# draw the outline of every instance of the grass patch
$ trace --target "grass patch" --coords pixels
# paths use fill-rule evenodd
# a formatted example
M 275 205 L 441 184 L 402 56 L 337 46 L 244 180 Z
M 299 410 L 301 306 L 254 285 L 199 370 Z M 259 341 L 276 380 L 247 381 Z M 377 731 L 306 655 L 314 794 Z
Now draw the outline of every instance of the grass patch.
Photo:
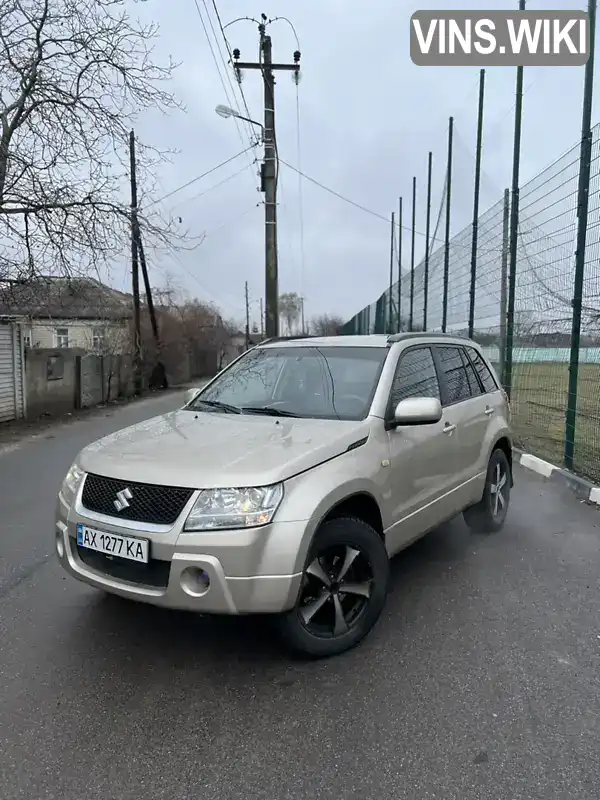
M 513 386 L 511 402 L 513 426 L 516 443 L 527 451 L 562 466 L 564 456 L 566 412 L 568 397 L 568 363 L 521 363 L 513 365 Z M 594 481 L 600 481 L 600 365 L 584 364 L 579 367 L 574 469 L 577 473 Z

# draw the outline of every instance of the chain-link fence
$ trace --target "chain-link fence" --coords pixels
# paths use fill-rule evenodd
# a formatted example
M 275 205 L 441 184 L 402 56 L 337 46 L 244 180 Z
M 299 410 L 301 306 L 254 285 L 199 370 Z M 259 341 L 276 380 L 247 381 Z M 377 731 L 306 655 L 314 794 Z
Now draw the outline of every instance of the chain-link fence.
M 583 476 L 600 482 L 600 139 L 600 124 L 593 129 L 592 154 L 581 327 L 578 367 L 572 357 L 571 337 L 576 247 L 580 145 L 575 146 L 520 190 L 516 274 L 514 283 L 515 303 L 512 330 L 512 374 L 509 388 L 516 444 L 558 465 L 564 462 L 570 371 L 577 371 L 573 469 Z M 427 316 L 424 321 L 426 258 L 402 278 L 344 325 L 342 334 L 388 333 L 410 329 L 410 310 L 412 305 L 412 330 L 441 330 L 468 336 L 471 287 L 473 224 L 440 246 L 439 234 L 428 258 Z M 479 218 L 476 259 L 473 338 L 482 345 L 502 376 L 506 359 L 509 279 L 509 236 L 510 202 L 508 192 Z

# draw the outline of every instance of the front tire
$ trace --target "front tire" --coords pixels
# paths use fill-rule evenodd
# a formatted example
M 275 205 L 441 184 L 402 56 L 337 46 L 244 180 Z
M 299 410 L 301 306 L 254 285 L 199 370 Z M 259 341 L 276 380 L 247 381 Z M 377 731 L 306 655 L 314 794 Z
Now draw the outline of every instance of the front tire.
M 508 510 L 511 484 L 511 468 L 507 457 L 503 450 L 498 448 L 493 451 L 488 466 L 486 481 L 482 498 L 479 503 L 466 509 L 463 513 L 465 521 L 470 528 L 481 533 L 495 533 L 501 530 L 504 524 Z
M 323 658 L 339 654 L 355 646 L 372 630 L 382 611 L 386 600 L 389 575 L 389 560 L 382 537 L 370 526 L 357 518 L 341 517 L 324 522 L 317 532 L 310 549 L 295 608 L 278 619 L 279 634 L 285 645 L 298 655 L 311 658 Z

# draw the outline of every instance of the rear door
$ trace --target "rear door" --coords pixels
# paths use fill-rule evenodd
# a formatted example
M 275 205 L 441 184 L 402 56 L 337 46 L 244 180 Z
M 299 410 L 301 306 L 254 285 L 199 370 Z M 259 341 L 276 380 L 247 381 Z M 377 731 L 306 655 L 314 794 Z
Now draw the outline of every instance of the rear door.
M 388 551 L 393 554 L 453 513 L 448 507 L 452 505 L 452 495 L 455 484 L 455 465 L 458 455 L 457 429 L 452 427 L 447 414 L 438 423 L 394 428 L 388 432 L 391 470 L 386 497 L 392 524 L 386 535 Z M 402 351 L 397 364 L 388 404 L 387 415 L 391 416 L 398 402 L 409 397 L 434 397 L 441 400 L 440 386 L 432 350 L 429 346 L 418 345 Z
M 452 412 L 457 429 L 458 451 L 456 465 L 456 476 L 457 480 L 456 499 L 459 507 L 467 505 L 474 501 L 479 490 L 481 476 L 487 468 L 485 452 L 491 412 L 483 385 L 475 368 L 468 355 L 465 347 L 457 345 L 437 345 L 435 349 L 436 358 L 441 375 L 442 404 L 446 412 Z

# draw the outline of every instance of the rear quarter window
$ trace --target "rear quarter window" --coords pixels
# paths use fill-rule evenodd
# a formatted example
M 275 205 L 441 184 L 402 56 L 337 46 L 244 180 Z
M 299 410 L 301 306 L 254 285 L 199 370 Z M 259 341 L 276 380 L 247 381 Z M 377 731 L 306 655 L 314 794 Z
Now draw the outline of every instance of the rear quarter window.
M 483 385 L 486 392 L 492 392 L 498 390 L 498 387 L 492 374 L 485 362 L 479 353 L 473 347 L 468 347 L 467 351 L 475 369 Z

